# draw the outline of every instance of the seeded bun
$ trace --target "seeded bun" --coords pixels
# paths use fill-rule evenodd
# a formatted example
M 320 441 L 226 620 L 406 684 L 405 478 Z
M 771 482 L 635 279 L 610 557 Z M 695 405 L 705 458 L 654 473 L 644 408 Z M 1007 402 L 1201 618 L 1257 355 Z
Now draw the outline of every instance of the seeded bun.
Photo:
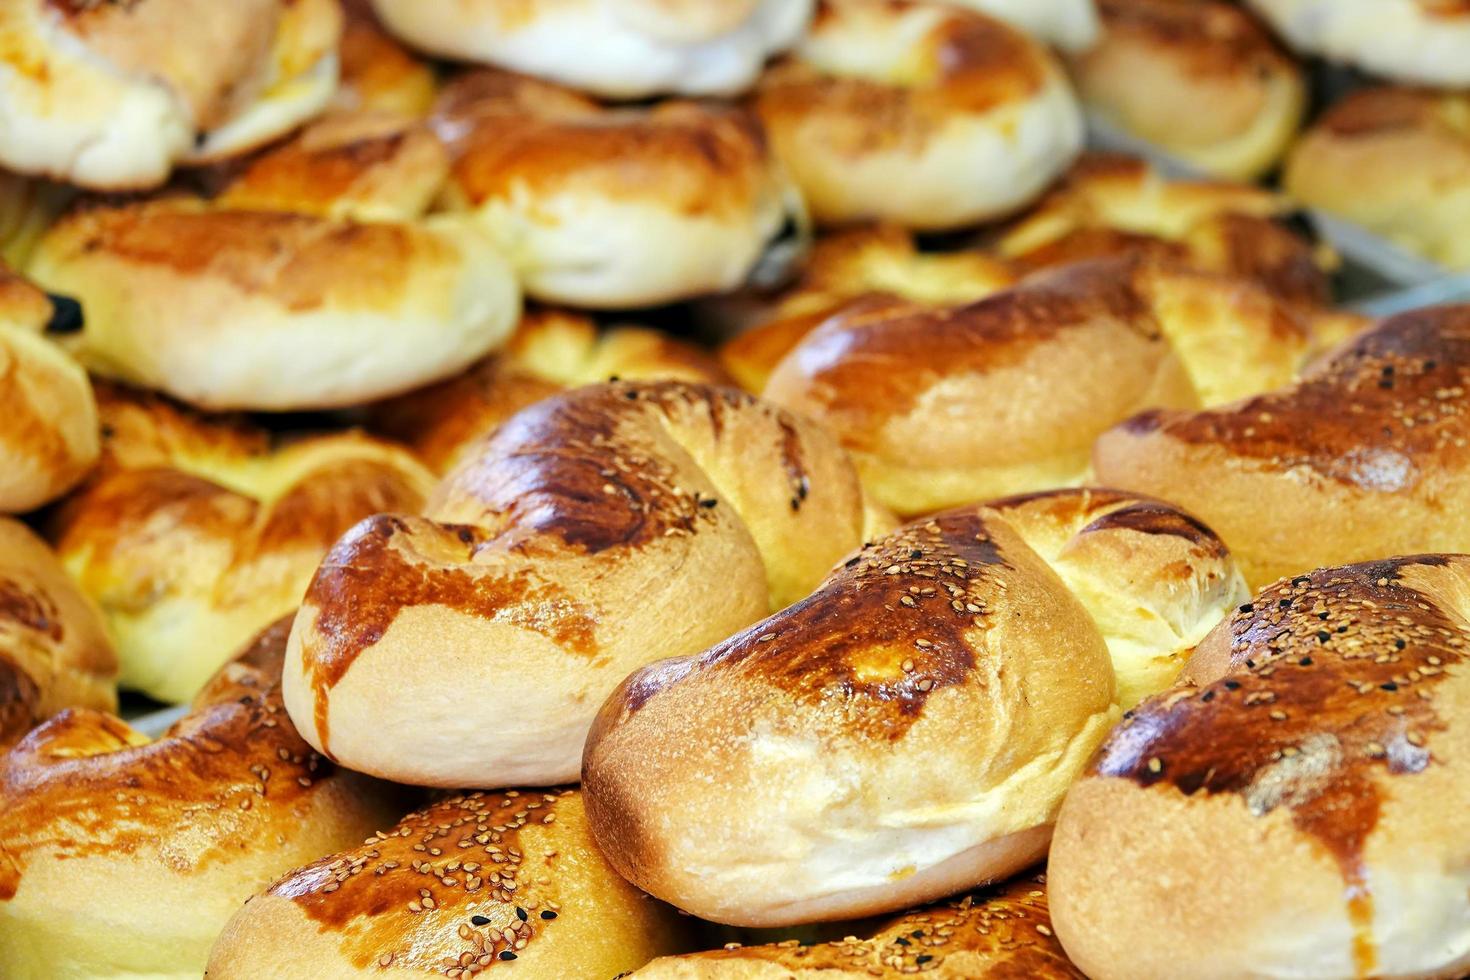
M 356 841 L 391 818 L 393 794 L 363 778 L 337 770 L 300 741 L 280 705 L 278 679 L 287 623 L 267 632 L 208 686 L 189 715 L 154 743 L 108 713 L 72 708 L 38 728 L 0 759 L 0 973 L 7 977 L 117 976 L 200 977 L 215 935 L 244 900 L 286 869 Z
M 1188 683 L 1144 703 L 1113 733 L 1063 805 L 1050 858 L 1050 892 L 1057 935 L 1079 967 L 1094 980 L 1256 976 L 1461 978 L 1470 967 L 1470 678 L 1467 668 L 1470 563 L 1464 556 L 1425 555 L 1322 570 L 1274 584 L 1215 630 L 1185 670 Z
M 1217 538 L 1169 505 L 1088 491 L 1063 491 L 1051 496 L 956 510 L 908 526 L 851 556 L 812 596 L 700 654 L 654 663 L 633 673 L 604 705 L 587 740 L 581 775 L 593 832 L 610 862 L 636 885 L 699 917 L 738 926 L 786 926 L 891 912 L 1013 875 L 1044 856 L 1060 799 L 1119 715 L 1120 680 L 1130 682 L 1126 697 L 1151 693 L 1172 680 L 1188 650 L 1245 592 Z
M 1450 88 L 1470 86 L 1470 10 L 1460 3 L 1442 0 L 1248 0 L 1251 5 L 1299 52 L 1343 62 L 1394 80 Z

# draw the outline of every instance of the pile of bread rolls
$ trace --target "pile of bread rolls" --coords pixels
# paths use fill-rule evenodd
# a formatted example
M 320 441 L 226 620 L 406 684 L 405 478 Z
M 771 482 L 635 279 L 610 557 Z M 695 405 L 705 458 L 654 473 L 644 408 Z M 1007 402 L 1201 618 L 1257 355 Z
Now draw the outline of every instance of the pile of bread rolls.
M 1338 212 L 1450 266 L 1470 262 L 1470 11 L 1438 0 L 5 0 L 0 18 L 0 978 L 638 977 L 1453 978 L 1470 975 L 1470 750 L 1470 306 L 1425 307 L 1377 323 L 1334 305 L 1335 255 L 1295 218 L 1302 204 Z M 1218 176 L 1177 180 L 1138 160 L 1083 149 L 1091 113 Z M 1382 76 L 1308 124 L 1307 57 Z

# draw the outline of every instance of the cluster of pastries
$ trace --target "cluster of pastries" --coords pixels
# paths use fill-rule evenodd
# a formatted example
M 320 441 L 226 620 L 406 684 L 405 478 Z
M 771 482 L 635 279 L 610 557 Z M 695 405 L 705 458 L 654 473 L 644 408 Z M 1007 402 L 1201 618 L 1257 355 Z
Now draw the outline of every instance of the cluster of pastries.
M 1462 978 L 1470 967 L 1470 483 L 1470 307 L 1428 307 L 1376 323 L 1333 305 L 1334 255 L 1295 219 L 1300 203 L 1343 212 L 1448 264 L 1465 263 L 1470 10 L 1436 0 L 4 0 L 0 24 L 0 978 L 762 978 Z M 1084 151 L 1085 114 L 1099 114 L 1219 176 L 1173 180 L 1140 160 Z M 1342 62 L 1409 86 L 1360 90 L 1303 132 L 1305 56 Z M 140 705 L 178 705 L 161 734 L 139 719 Z M 1283 163 L 1283 191 L 1238 183 Z

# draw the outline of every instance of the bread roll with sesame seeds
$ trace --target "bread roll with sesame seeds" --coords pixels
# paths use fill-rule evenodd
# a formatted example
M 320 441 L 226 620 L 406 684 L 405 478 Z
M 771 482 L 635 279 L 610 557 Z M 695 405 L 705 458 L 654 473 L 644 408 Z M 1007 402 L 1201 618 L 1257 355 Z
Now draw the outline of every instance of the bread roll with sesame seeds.
M 373 835 L 358 847 L 325 857 L 288 874 L 249 901 L 223 931 L 209 959 L 210 980 L 303 980 L 365 973 L 386 978 L 512 973 L 528 980 L 617 977 L 655 957 L 688 947 L 675 911 L 636 890 L 613 872 L 591 841 L 580 793 L 562 789 L 551 791 L 474 792 L 450 796 L 406 816 L 397 826 Z
M 0 974 L 11 980 L 95 977 L 199 978 L 216 935 L 243 901 L 284 871 L 321 854 L 359 841 L 403 805 L 397 791 L 337 769 L 311 751 L 295 732 L 279 701 L 280 664 L 289 626 L 284 622 L 263 634 L 205 688 L 190 714 L 153 742 L 108 713 L 72 708 L 40 726 L 0 759 Z
M 1295 384 L 1204 411 L 1157 410 L 1141 414 L 1102 434 L 1093 451 L 1094 470 L 1101 483 L 1174 500 L 1209 523 L 1231 545 L 1252 588 L 1315 567 L 1417 551 L 1470 551 L 1470 485 L 1466 479 L 1470 425 L 1466 391 L 1470 381 L 1470 305 L 1415 310 L 1388 320 L 1312 368 Z
M 1063 805 L 1050 858 L 1050 892 L 1057 935 L 1080 968 L 1095 980 L 1263 977 L 1459 978 L 1470 969 L 1470 676 L 1465 658 L 1470 624 L 1470 560 L 1462 555 L 1422 555 L 1319 570 L 1271 585 L 1212 633 L 1186 668 L 1186 684 L 1141 704 L 1108 739 Z
M 909 525 L 850 558 L 808 599 L 699 654 L 657 662 L 634 672 L 605 703 L 587 740 L 581 775 L 593 832 L 614 867 L 638 886 L 696 916 L 739 926 L 785 926 L 896 911 L 1014 874 L 1044 857 L 1061 797 L 1120 714 L 1119 699 L 1152 693 L 1171 681 L 1189 651 L 1246 593 L 1218 538 L 1170 505 L 1099 491 L 1063 492 L 961 509 Z

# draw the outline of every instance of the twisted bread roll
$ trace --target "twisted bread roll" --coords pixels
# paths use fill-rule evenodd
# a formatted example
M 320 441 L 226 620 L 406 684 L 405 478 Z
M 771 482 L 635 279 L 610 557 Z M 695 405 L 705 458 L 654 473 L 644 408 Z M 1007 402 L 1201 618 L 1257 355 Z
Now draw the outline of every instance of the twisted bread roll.
M 613 99 L 638 99 L 660 94 L 735 95 L 749 87 L 768 57 L 792 46 L 811 20 L 812 0 L 467 0 L 373 0 L 388 27 L 414 45 L 443 56 L 495 65 L 541 77 Z
M 582 775 L 593 832 L 614 867 L 640 887 L 700 917 L 737 925 L 777 926 L 890 912 L 1016 873 L 1043 857 L 1062 795 L 1119 716 L 1119 702 L 1158 690 L 1173 678 L 1187 653 L 1246 593 L 1224 547 L 1207 529 L 1167 504 L 1101 491 L 1067 491 L 957 510 L 908 526 L 852 556 L 808 599 L 697 655 L 654 663 L 632 674 L 606 702 L 587 740 Z
M 1005 214 L 1031 201 L 1076 155 L 1082 144 L 1082 119 L 1064 73 L 1045 48 L 997 20 L 945 4 L 899 0 L 829 0 L 821 5 L 814 27 L 793 58 L 774 67 L 759 85 L 755 101 L 781 159 L 790 168 L 817 221 L 828 224 L 879 220 L 925 230 L 956 229 Z
M 154 743 L 112 715 L 83 709 L 68 710 L 33 732 L 0 760 L 0 974 L 18 980 L 63 977 L 132 976 L 198 978 L 216 934 L 242 901 L 286 869 L 357 841 L 389 817 L 394 794 L 356 775 L 337 771 L 302 742 L 281 709 L 278 678 L 288 624 L 282 623 L 263 635 L 205 688 L 191 713 Z
M 735 390 L 666 382 L 592 386 L 547 399 L 513 417 L 442 482 L 420 517 L 381 514 L 359 524 L 331 550 L 307 591 L 288 657 L 284 694 L 290 711 L 314 745 L 358 770 L 422 785 L 550 785 L 575 779 L 585 734 L 602 699 L 632 669 L 661 657 L 697 651 L 808 593 L 833 562 L 863 541 L 869 520 L 855 470 L 822 430 Z M 494 726 L 464 707 L 479 700 L 509 708 Z
M 10 0 L 0 12 L 0 32 L 7 54 L 0 62 L 0 163 L 10 169 L 101 189 L 143 188 L 163 183 L 176 163 L 216 160 L 261 146 L 293 129 L 326 107 L 336 87 L 341 14 L 335 0 L 133 0 L 123 3 L 82 0 Z
M 1135 417 L 1099 437 L 1094 452 L 1094 469 L 1101 482 L 1175 500 L 1210 523 L 1231 544 L 1252 587 L 1310 568 L 1425 550 L 1453 551 L 1470 547 L 1464 472 L 1470 429 L 1465 393 L 1470 381 L 1470 306 L 1416 310 L 1387 321 L 1305 374 L 1297 384 L 1214 409 L 1198 412 L 1154 411 Z
M 122 684 L 166 701 L 187 701 L 228 656 L 267 624 L 294 610 L 318 562 L 332 542 L 358 519 L 383 509 L 417 509 L 432 485 L 432 476 L 404 449 L 354 433 L 308 437 L 277 445 L 266 432 L 246 424 L 198 417 L 156 398 L 104 386 L 100 390 L 108 450 L 97 477 L 58 510 L 50 528 L 64 564 L 103 610 L 122 659 Z
M 675 913 L 634 889 L 608 867 L 588 833 L 581 795 L 573 790 L 549 792 L 470 793 L 449 797 L 405 817 L 396 827 L 369 837 L 361 846 L 322 858 L 285 876 L 248 903 L 227 925 L 210 956 L 208 976 L 222 980 L 268 976 L 280 980 L 303 980 L 368 972 L 387 978 L 421 977 L 431 973 L 454 978 L 508 970 L 531 980 L 613 977 L 684 945 Z
M 117 658 L 107 638 L 97 608 L 74 586 L 50 549 L 21 523 L 0 517 L 0 749 L 6 748 L 38 723 L 69 706 L 115 711 Z
M 1463 556 L 1426 555 L 1316 571 L 1271 585 L 1202 643 L 1187 670 L 1189 683 L 1142 704 L 1110 737 L 1061 810 L 1050 862 L 1051 897 L 1058 936 L 1081 968 L 1096 980 L 1239 976 L 1461 977 L 1470 966 L 1470 681 L 1466 663 L 1470 601 L 1470 562 Z
M 1444 87 L 1470 87 L 1470 10 L 1457 0 L 1248 0 L 1249 4 L 1268 20 L 1296 50 L 1354 65 L 1372 73 L 1407 82 Z

